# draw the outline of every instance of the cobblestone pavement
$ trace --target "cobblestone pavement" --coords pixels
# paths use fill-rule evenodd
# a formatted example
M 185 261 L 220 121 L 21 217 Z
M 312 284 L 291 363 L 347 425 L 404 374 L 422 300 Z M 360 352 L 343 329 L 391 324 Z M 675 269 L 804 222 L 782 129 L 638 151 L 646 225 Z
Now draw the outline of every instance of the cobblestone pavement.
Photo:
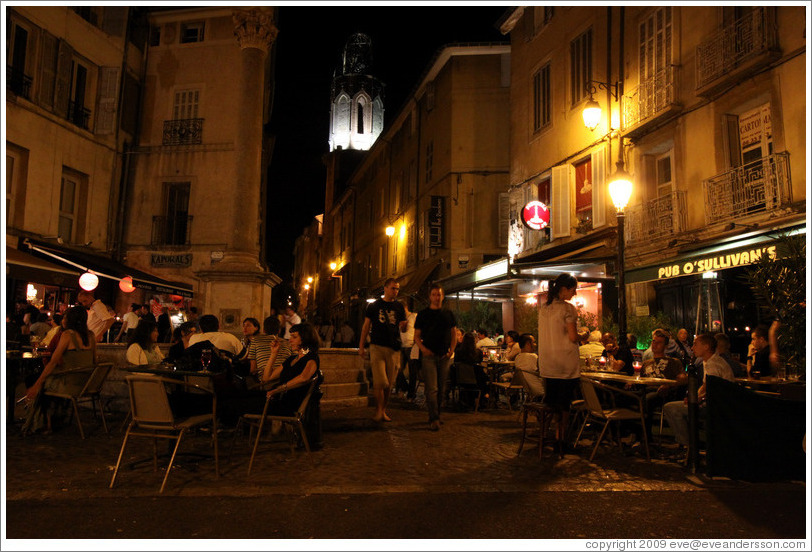
M 174 496 L 218 496 L 247 497 L 277 495 L 339 494 L 573 491 L 701 491 L 710 488 L 747 486 L 751 484 L 693 476 L 679 465 L 654 458 L 649 464 L 641 454 L 626 456 L 615 447 L 601 447 L 592 463 L 587 461 L 588 447 L 581 447 L 560 459 L 548 449 L 539 462 L 535 443 L 527 443 L 520 457 L 516 454 L 520 433 L 518 413 L 504 408 L 476 412 L 445 412 L 440 432 L 429 431 L 425 409 L 395 397 L 392 402 L 390 423 L 372 422 L 373 407 L 322 411 L 324 448 L 313 453 L 310 460 L 304 451 L 292 452 L 285 441 L 261 444 L 251 476 L 246 475 L 250 449 L 246 436 L 237 439 L 230 462 L 228 458 L 233 432 L 220 432 L 221 477 L 215 478 L 213 461 L 179 456 L 163 495 Z M 141 437 L 130 441 L 124 461 L 147 460 L 120 471 L 114 490 L 108 488 L 123 436 L 120 417 L 112 419 L 108 436 L 86 411 L 82 414 L 88 439 L 81 441 L 75 425 L 62 428 L 51 435 L 20 436 L 17 428 L 9 425 L 6 440 L 6 495 L 7 501 L 91 497 L 142 497 L 157 496 L 167 460 L 160 460 L 158 473 L 152 470 L 150 441 Z M 211 439 L 200 433 L 184 439 L 179 452 L 211 453 Z M 798 483 L 782 483 L 797 488 Z

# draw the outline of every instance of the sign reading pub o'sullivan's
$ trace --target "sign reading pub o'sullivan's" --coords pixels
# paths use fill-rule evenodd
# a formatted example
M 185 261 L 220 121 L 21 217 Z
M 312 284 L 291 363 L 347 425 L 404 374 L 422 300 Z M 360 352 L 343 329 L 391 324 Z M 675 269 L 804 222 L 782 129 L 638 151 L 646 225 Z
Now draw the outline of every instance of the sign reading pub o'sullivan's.
M 704 257 L 680 263 L 660 266 L 657 273 L 657 279 L 669 278 L 678 276 L 702 273 L 751 264 L 757 262 L 765 253 L 773 260 L 776 256 L 776 245 L 736 252 Z

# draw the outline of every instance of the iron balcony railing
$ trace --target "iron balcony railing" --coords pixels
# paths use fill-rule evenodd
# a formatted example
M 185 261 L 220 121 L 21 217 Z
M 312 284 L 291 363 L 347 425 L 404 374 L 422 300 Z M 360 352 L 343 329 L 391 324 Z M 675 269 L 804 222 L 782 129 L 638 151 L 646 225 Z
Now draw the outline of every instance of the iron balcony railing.
M 638 86 L 623 96 L 623 128 L 627 129 L 667 111 L 676 104 L 676 67 L 668 66 L 655 73 L 651 78 L 647 79 Z
M 777 48 L 777 36 L 772 8 L 764 7 L 755 7 L 750 13 L 722 29 L 709 39 L 700 44 L 696 51 L 697 68 L 696 83 L 697 89 L 701 89 L 740 66 L 759 56 Z
M 204 118 L 196 118 L 194 119 L 184 119 L 168 120 L 164 121 L 162 144 L 165 146 L 202 144 L 202 130 Z
M 770 211 L 791 203 L 791 182 L 788 158 L 790 154 L 783 152 L 768 156 L 733 169 L 703 181 L 705 200 L 705 217 L 708 224 L 729 220 L 756 213 Z
M 17 70 L 10 66 L 7 66 L 7 89 L 17 96 L 30 100 L 30 94 L 32 82 L 32 78 L 20 70 Z
M 686 192 L 680 190 L 640 204 L 632 206 L 627 209 L 626 224 L 626 242 L 636 242 L 654 240 L 679 233 L 686 230 Z
M 75 102 L 71 101 L 68 105 L 67 119 L 75 125 L 85 130 L 89 130 L 89 122 L 91 114 L 90 110 L 85 108 L 81 105 L 79 105 Z
M 189 245 L 192 221 L 193 216 L 153 216 L 152 237 L 152 246 L 183 245 Z

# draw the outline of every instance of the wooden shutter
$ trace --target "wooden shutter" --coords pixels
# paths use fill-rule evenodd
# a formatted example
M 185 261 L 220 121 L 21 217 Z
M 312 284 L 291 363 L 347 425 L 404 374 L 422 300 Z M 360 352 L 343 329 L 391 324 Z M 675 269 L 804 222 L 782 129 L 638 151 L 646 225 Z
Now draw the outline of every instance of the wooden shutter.
M 498 194 L 498 246 L 505 249 L 508 245 L 508 238 L 510 226 L 510 194 L 506 192 Z
M 570 175 L 571 171 L 569 163 L 552 168 L 552 177 L 551 196 L 552 204 L 550 216 L 551 216 L 552 238 L 566 237 L 571 235 L 570 221 L 571 201 L 571 188 Z
M 56 77 L 56 85 L 54 109 L 55 113 L 63 118 L 67 117 L 70 99 L 71 85 L 71 74 L 73 51 L 72 47 L 65 40 L 59 40 Z
M 53 109 L 54 103 L 56 72 L 58 49 L 58 41 L 56 37 L 46 31 L 43 31 L 42 42 L 40 80 L 38 94 L 38 102 L 41 107 L 49 110 Z
M 115 129 L 115 125 L 117 110 L 118 87 L 119 81 L 119 68 L 115 67 L 101 67 L 99 74 L 99 86 L 98 107 L 96 117 L 96 121 L 95 134 L 112 134 Z
M 593 222 L 593 229 L 606 225 L 606 206 L 605 202 L 606 194 L 606 146 L 600 148 L 592 154 L 591 158 L 592 176 L 592 200 Z

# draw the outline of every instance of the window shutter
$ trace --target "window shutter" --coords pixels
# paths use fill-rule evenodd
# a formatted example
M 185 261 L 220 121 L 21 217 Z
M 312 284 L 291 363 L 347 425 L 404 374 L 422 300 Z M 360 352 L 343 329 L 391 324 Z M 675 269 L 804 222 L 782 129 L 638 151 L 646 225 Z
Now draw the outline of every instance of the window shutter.
M 551 214 L 552 238 L 565 237 L 570 236 L 571 232 L 570 223 L 570 209 L 571 205 L 570 197 L 571 193 L 570 170 L 570 165 L 566 164 L 552 168 L 552 184 L 551 189 L 552 201 Z
M 115 127 L 115 123 L 117 111 L 117 104 L 119 76 L 119 68 L 115 67 L 101 67 L 99 81 L 99 94 L 95 133 L 98 134 L 113 134 Z
M 58 42 L 56 37 L 46 31 L 43 31 L 42 40 L 41 67 L 38 100 L 41 107 L 49 110 L 53 109 L 55 88 Z
M 69 44 L 63 40 L 59 40 L 58 47 L 57 67 L 56 76 L 56 90 L 54 108 L 55 113 L 63 118 L 67 118 L 70 99 L 71 85 L 71 74 L 73 50 Z
M 507 248 L 508 244 L 508 239 L 510 220 L 510 194 L 506 192 L 504 193 L 499 193 L 498 202 L 498 246 L 501 248 Z
M 593 221 L 593 229 L 606 225 L 606 206 L 605 202 L 606 192 L 606 171 L 605 167 L 606 163 L 606 147 L 601 147 L 591 155 L 592 179 L 592 199 Z

